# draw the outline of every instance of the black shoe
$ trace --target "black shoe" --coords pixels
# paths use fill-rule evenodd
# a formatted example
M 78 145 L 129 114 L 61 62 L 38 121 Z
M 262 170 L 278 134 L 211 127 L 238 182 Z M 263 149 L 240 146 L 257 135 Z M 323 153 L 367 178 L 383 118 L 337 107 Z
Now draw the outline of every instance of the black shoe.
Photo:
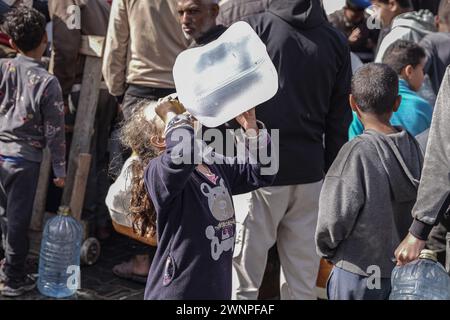
M 32 276 L 28 275 L 21 280 L 20 281 L 16 281 L 8 279 L 7 280 L 4 284 L 3 288 L 0 289 L 0 294 L 7 297 L 16 297 L 22 295 L 27 292 L 30 291 L 34 290 L 36 286 L 36 281 Z

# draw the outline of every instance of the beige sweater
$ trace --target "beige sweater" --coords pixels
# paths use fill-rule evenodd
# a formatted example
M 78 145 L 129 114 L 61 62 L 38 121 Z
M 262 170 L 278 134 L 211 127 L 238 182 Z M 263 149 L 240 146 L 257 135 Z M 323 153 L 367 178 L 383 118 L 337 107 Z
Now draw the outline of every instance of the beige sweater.
M 174 88 L 174 83 L 172 75 L 172 69 L 177 55 L 188 47 L 189 43 L 183 34 L 177 17 L 176 0 L 154 0 L 150 1 L 134 0 L 114 0 L 113 2 L 105 48 L 103 67 L 103 74 L 110 93 L 115 96 L 123 95 L 127 84 L 132 84 L 160 88 Z

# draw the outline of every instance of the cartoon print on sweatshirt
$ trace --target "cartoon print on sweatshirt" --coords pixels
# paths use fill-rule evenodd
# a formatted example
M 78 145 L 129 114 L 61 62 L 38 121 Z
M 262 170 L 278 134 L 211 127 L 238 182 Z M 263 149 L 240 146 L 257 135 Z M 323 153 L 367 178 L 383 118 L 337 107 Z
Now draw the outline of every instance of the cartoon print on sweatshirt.
M 234 226 L 235 222 L 234 217 L 234 210 L 230 194 L 225 186 L 223 179 L 220 179 L 219 186 L 211 188 L 207 183 L 202 183 L 200 187 L 203 194 L 207 197 L 210 210 L 215 219 L 220 223 L 216 226 L 209 225 L 205 231 L 206 236 L 211 242 L 211 256 L 216 262 L 220 258 L 223 252 L 233 250 L 235 237 Z

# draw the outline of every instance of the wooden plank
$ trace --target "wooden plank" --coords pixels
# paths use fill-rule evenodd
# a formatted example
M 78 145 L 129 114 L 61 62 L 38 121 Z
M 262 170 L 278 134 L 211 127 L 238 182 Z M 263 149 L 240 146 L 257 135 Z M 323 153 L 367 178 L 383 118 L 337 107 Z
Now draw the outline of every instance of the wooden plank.
M 51 158 L 49 149 L 45 148 L 43 151 L 43 158 L 41 164 L 40 170 L 40 174 L 33 206 L 33 213 L 31 222 L 30 229 L 34 231 L 43 231 L 43 221 L 45 212 L 49 180 L 51 168 Z
M 70 206 L 74 183 L 78 165 L 78 161 L 80 153 L 90 153 L 91 142 L 94 131 L 94 125 L 99 95 L 99 91 L 102 75 L 101 69 L 102 67 L 102 59 L 91 57 L 87 57 L 86 59 L 82 84 L 74 129 L 74 133 L 69 157 L 68 170 L 66 181 L 66 185 L 63 193 L 62 204 Z
M 79 155 L 79 159 L 76 173 L 74 183 L 70 204 L 70 208 L 72 213 L 72 216 L 78 220 L 81 220 L 81 216 L 84 202 L 85 195 L 92 155 L 83 153 Z
M 113 226 L 116 232 L 117 232 L 128 237 L 150 246 L 156 247 L 157 245 L 157 240 L 156 235 L 153 237 L 142 237 L 138 234 L 134 232 L 134 231 L 131 227 L 127 227 L 119 224 L 113 221 L 112 222 Z
M 82 36 L 81 43 L 81 47 L 79 53 L 86 56 L 96 57 L 100 58 L 103 57 L 103 53 L 104 47 L 105 37 L 97 36 Z

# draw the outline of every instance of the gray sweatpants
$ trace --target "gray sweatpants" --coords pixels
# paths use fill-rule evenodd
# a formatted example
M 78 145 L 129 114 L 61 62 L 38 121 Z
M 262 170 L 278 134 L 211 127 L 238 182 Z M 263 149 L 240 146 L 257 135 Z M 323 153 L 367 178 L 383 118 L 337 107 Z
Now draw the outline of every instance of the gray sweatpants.
M 25 263 L 29 248 L 28 231 L 31 220 L 34 200 L 39 176 L 40 164 L 23 160 L 17 162 L 3 161 L 0 157 L 0 223 L 2 231 L 2 240 L 5 253 L 5 260 L 4 271 L 8 278 L 13 279 L 21 279 L 25 274 Z

